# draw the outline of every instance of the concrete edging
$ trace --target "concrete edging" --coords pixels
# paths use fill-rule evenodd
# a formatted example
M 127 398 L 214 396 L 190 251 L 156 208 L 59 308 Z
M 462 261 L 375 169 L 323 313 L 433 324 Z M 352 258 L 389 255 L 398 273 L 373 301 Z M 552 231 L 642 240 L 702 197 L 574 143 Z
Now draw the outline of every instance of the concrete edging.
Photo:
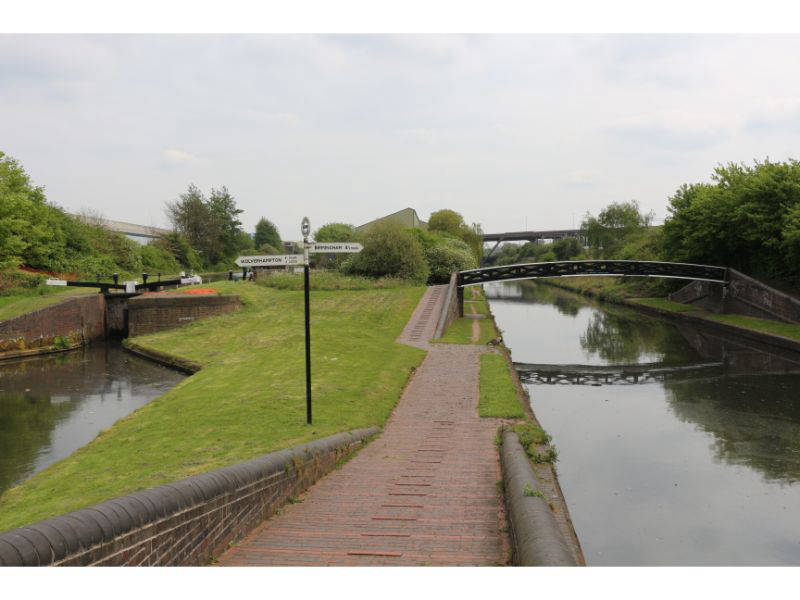
M 526 490 L 538 490 L 538 483 L 526 453 L 514 431 L 504 430 L 502 436 L 501 461 L 506 504 L 515 563 L 520 566 L 578 566 L 546 501 L 542 497 L 526 495 Z
M 163 352 L 142 346 L 126 338 L 122 344 L 124 349 L 132 353 L 143 357 L 160 364 L 186 373 L 190 375 L 194 374 L 202 369 L 202 365 L 196 362 Z
M 193 476 L 168 484 L 144 490 L 0 534 L 0 566 L 85 565 L 186 565 L 206 563 L 231 541 L 245 534 L 271 514 L 290 497 L 305 490 L 320 477 L 335 467 L 338 459 L 348 455 L 381 430 L 376 426 L 327 437 L 210 472 Z

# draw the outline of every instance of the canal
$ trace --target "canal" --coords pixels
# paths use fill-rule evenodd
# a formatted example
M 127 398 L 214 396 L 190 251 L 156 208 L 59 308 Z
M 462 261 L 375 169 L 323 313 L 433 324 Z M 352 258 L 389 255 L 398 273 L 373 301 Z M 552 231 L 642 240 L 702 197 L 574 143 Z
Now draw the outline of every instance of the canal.
M 614 305 L 597 303 L 543 283 L 520 282 L 486 285 L 492 311 L 515 363 L 531 398 L 532 409 L 558 449 L 557 473 L 588 565 L 799 565 L 800 557 L 800 356 L 778 355 L 764 347 Z
M 0 362 L 0 494 L 56 461 L 66 457 L 95 438 L 98 433 L 168 390 L 185 378 L 182 374 L 126 352 L 118 341 L 109 341 L 62 353 Z

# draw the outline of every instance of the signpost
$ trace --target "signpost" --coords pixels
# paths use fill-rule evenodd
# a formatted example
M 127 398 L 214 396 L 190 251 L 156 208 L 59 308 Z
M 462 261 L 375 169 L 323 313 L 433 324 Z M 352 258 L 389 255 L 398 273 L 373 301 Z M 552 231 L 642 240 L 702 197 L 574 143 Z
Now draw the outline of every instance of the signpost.
M 305 328 L 306 389 L 307 424 L 312 424 L 311 368 L 310 341 L 310 314 L 309 253 L 359 253 L 363 248 L 362 244 L 350 242 L 318 243 L 311 243 L 308 239 L 310 232 L 310 222 L 308 218 L 304 217 L 301 224 L 301 232 L 303 236 L 304 248 L 304 255 L 288 255 L 302 258 L 304 277 Z M 259 258 L 257 257 L 241 257 L 245 258 Z M 297 263 L 283 263 L 287 264 L 299 264 Z M 242 266 L 239 261 L 237 265 Z
M 337 243 L 314 243 L 310 245 L 309 252 L 314 253 L 359 253 L 364 247 L 359 243 L 345 242 Z
M 304 260 L 304 255 L 296 254 L 290 255 L 273 255 L 251 256 L 241 256 L 236 259 L 235 264 L 240 267 L 284 266 L 291 265 L 302 265 Z

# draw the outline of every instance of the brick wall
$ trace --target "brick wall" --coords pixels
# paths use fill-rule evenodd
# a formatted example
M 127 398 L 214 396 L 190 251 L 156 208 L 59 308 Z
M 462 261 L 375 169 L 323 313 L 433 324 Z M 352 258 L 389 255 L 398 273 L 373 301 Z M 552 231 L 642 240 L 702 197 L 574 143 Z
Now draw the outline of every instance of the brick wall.
M 730 268 L 727 291 L 722 284 L 703 281 L 694 281 L 668 297 L 672 301 L 694 305 L 709 311 L 740 314 L 792 323 L 800 323 L 800 300 Z
M 64 301 L 15 318 L 0 322 L 0 353 L 21 350 L 46 347 L 52 345 L 55 337 L 64 337 L 85 343 L 105 337 L 105 303 L 103 295 L 98 293 L 85 296 L 71 298 Z
M 203 318 L 233 312 L 241 308 L 241 302 L 238 296 L 157 296 L 149 297 L 145 295 L 129 299 L 127 304 L 128 318 L 128 333 L 130 337 L 151 333 L 184 325 Z
M 133 566 L 138 565 L 203 565 L 222 552 L 232 540 L 239 539 L 272 514 L 291 497 L 300 493 L 333 468 L 339 460 L 360 447 L 380 430 L 376 427 L 339 434 L 211 472 L 132 494 L 28 526 L 0 534 L 0 566 L 81 565 Z

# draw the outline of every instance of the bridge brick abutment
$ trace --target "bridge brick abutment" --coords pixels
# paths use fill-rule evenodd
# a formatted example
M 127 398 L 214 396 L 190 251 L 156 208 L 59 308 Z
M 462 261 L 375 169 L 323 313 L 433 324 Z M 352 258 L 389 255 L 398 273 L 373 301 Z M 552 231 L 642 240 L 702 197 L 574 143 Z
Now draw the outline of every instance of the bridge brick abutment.
M 733 313 L 793 323 L 800 323 L 800 300 L 739 272 L 729 268 L 729 280 L 727 286 L 717 283 L 705 281 L 694 281 L 668 296 L 671 301 L 695 306 L 716 313 Z

